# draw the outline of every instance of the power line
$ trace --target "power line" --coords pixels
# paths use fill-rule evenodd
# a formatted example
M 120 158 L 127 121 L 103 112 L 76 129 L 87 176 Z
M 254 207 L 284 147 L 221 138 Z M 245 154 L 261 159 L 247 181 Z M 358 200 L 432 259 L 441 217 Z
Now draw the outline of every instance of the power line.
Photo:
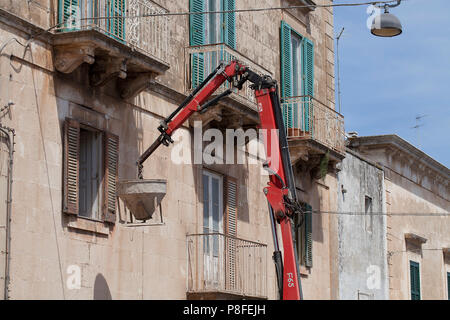
M 430 217 L 450 217 L 450 212 L 438 213 L 427 213 L 423 212 L 417 213 L 403 213 L 397 212 L 397 213 L 375 212 L 348 212 L 330 211 L 312 210 L 312 213 L 317 214 L 331 214 L 342 215 L 365 216 L 371 216 L 369 215 L 376 216 L 407 216 Z
M 83 18 L 79 19 L 80 21 L 89 20 L 97 20 L 120 19 L 125 19 L 144 18 L 148 17 L 169 16 L 179 16 L 207 14 L 237 13 L 250 12 L 258 12 L 267 11 L 296 9 L 307 8 L 318 8 L 341 7 L 374 5 L 397 3 L 397 0 L 389 0 L 387 1 L 374 1 L 359 3 L 344 3 L 340 4 L 318 5 L 301 5 L 291 6 L 271 7 L 261 8 L 243 9 L 227 10 L 211 11 L 189 12 L 170 12 L 152 13 L 140 15 L 130 16 L 119 16 L 97 17 Z

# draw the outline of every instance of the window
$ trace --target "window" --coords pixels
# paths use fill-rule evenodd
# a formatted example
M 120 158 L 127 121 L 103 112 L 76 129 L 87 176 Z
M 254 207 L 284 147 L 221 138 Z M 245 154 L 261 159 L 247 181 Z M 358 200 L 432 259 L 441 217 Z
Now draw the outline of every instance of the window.
M 364 222 L 365 226 L 365 230 L 369 232 L 372 232 L 373 226 L 373 215 L 372 202 L 372 198 L 367 196 L 365 196 L 365 218 Z
M 190 46 L 198 46 L 223 43 L 233 49 L 236 49 L 235 12 L 219 14 L 196 14 L 190 15 Z M 210 73 L 216 68 L 220 60 L 225 60 L 223 50 L 216 50 L 214 51 L 195 53 L 191 57 L 191 74 L 192 88 L 197 87 L 206 77 Z M 190 0 L 190 12 L 219 11 L 235 10 L 235 0 Z
M 234 11 L 229 13 L 217 14 L 196 14 L 190 15 L 190 45 L 193 46 L 211 44 L 224 43 L 235 50 L 236 43 L 235 22 L 235 15 Z M 235 0 L 190 0 L 190 12 L 221 11 L 235 10 Z
M 79 215 L 85 217 L 98 220 L 100 217 L 102 198 L 103 165 L 102 142 L 102 134 L 101 132 L 80 128 L 80 141 L 79 164 Z
M 450 300 L 450 272 L 447 272 L 447 288 L 448 296 L 448 300 Z
M 204 276 L 207 286 L 211 286 L 215 287 L 218 284 L 220 276 L 223 272 L 220 267 L 221 266 L 220 262 L 221 258 L 220 255 L 223 249 L 222 237 L 217 233 L 223 233 L 223 225 L 222 221 L 223 217 L 222 205 L 223 197 L 223 192 L 222 177 L 218 175 L 204 171 L 203 176 L 203 250 L 204 272 Z
M 291 97 L 302 96 L 314 96 L 314 46 L 312 41 L 301 35 L 290 27 L 286 22 L 282 21 L 281 26 L 281 96 L 283 99 Z M 283 115 L 288 129 L 291 128 L 300 129 L 306 132 L 310 130 L 310 119 L 312 112 L 308 98 L 304 98 L 288 105 L 283 110 Z
M 95 21 L 96 20 L 79 20 L 82 19 L 96 17 L 121 17 L 125 16 L 126 10 L 126 0 L 106 0 L 102 1 L 94 0 L 59 0 L 58 9 L 58 23 L 65 23 L 61 26 L 62 31 L 71 31 L 78 30 L 82 28 L 90 28 L 94 25 L 110 36 L 120 41 L 125 40 L 125 19 L 121 18 L 108 19 Z
M 410 280 L 411 296 L 411 300 L 419 300 L 421 299 L 420 290 L 420 274 L 419 263 L 412 261 L 410 261 Z
M 207 234 L 210 233 L 223 233 L 223 225 L 222 221 L 223 217 L 222 212 L 223 212 L 222 205 L 223 194 L 222 177 L 218 175 L 208 172 L 204 172 L 203 175 L 203 233 Z
M 312 207 L 306 203 L 301 204 L 304 214 L 303 216 L 297 215 L 294 218 L 294 240 L 296 244 L 297 252 L 297 256 L 299 260 L 299 264 L 308 267 L 312 267 Z
M 204 276 L 207 284 L 214 286 L 218 284 L 219 278 L 225 274 L 225 284 L 226 288 L 233 289 L 237 284 L 236 282 L 237 264 L 236 260 L 237 242 L 235 238 L 237 234 L 238 191 L 238 185 L 236 180 L 227 176 L 224 177 L 208 171 L 203 171 L 203 232 L 205 235 L 203 236 L 204 272 Z M 226 235 L 219 235 L 218 233 Z
M 91 127 L 82 124 L 76 120 L 72 119 L 67 119 L 65 123 L 64 150 L 64 168 L 63 211 L 68 214 L 76 215 L 80 217 L 114 223 L 116 219 L 116 187 L 118 176 L 118 137 L 108 132 L 101 131 Z

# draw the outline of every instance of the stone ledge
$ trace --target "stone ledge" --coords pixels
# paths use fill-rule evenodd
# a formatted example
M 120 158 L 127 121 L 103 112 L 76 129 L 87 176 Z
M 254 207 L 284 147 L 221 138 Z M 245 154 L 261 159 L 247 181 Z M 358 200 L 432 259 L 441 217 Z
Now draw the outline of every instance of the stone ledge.
M 86 231 L 95 233 L 108 236 L 110 232 L 110 229 L 104 222 L 91 220 L 77 216 L 78 217 L 71 217 L 66 226 L 69 228 L 74 229 Z
M 404 236 L 406 241 L 408 241 L 412 243 L 420 246 L 428 241 L 427 240 L 427 239 L 416 234 L 412 233 L 405 233 Z

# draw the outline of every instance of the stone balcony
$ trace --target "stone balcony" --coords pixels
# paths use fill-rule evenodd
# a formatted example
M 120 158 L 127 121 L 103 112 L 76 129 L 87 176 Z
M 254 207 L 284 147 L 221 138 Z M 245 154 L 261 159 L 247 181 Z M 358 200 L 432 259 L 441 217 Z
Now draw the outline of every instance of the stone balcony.
M 222 62 L 227 63 L 233 60 L 238 60 L 249 67 L 254 71 L 260 74 L 274 76 L 269 71 L 225 44 L 219 44 L 205 45 L 188 47 L 186 50 L 185 62 L 186 60 L 186 89 L 187 93 L 191 92 Z M 225 128 L 242 128 L 256 127 L 259 123 L 259 116 L 254 91 L 249 88 L 250 83 L 246 83 L 241 90 L 234 89 L 232 94 L 222 99 L 219 104 L 201 116 L 197 114 L 194 120 L 202 120 L 204 125 L 213 120 L 217 120 L 217 126 Z M 212 98 L 228 89 L 233 85 L 226 81 L 214 94 Z
M 291 160 L 294 164 L 299 161 L 304 161 L 311 169 L 319 164 L 327 154 L 329 164 L 332 165 L 342 160 L 345 156 L 345 142 L 344 117 L 318 100 L 310 96 L 299 96 L 297 97 L 284 98 L 282 101 L 282 109 L 289 145 Z
M 170 66 L 164 59 L 167 55 L 168 49 L 169 28 L 167 16 L 158 16 L 143 18 L 137 17 L 149 14 L 167 13 L 167 10 L 150 0 L 125 0 L 122 8 L 113 8 L 113 0 L 100 0 L 96 1 L 80 0 L 71 6 L 58 8 L 58 21 L 60 25 L 53 37 L 55 68 L 62 73 L 71 73 L 82 64 L 86 63 L 91 65 L 89 77 L 91 86 L 95 87 L 102 86 L 110 81 L 117 80 L 121 97 L 125 99 L 133 97 L 141 91 L 146 89 L 155 76 L 163 74 Z M 125 15 L 130 18 L 124 19 Z
M 267 299 L 267 245 L 219 233 L 211 233 L 207 234 L 197 234 L 187 235 L 188 267 L 188 284 L 187 299 L 207 300 L 218 299 L 222 300 L 233 299 Z

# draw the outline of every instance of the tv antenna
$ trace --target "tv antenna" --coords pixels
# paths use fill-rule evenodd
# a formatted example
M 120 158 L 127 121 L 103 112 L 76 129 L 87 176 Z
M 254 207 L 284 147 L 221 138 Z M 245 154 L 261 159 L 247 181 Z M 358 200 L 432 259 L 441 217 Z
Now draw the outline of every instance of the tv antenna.
M 340 80 L 340 71 L 339 46 L 339 41 L 345 29 L 344 26 L 336 37 L 337 45 L 337 65 L 338 83 L 338 110 L 340 114 L 341 112 L 341 99 Z
M 423 122 L 421 124 L 421 119 L 425 118 L 426 117 L 430 115 L 425 114 L 423 115 L 418 115 L 415 117 L 416 123 L 416 125 L 410 128 L 416 130 L 417 140 L 417 147 L 420 148 L 420 134 L 419 129 L 425 125 Z

